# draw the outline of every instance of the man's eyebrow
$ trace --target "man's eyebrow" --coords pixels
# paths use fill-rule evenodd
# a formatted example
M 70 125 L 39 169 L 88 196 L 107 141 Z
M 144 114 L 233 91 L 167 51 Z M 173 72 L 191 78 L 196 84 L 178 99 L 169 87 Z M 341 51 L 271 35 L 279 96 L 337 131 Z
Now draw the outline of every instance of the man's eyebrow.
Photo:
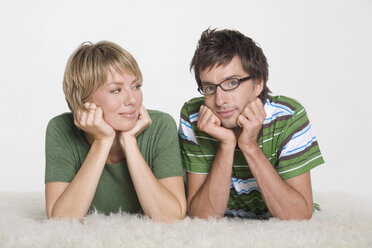
M 216 84 L 217 84 L 230 79 L 236 79 L 242 77 L 239 75 L 235 74 L 230 76 L 229 76 L 225 78 L 221 81 L 217 83 Z M 213 83 L 205 81 L 203 81 L 202 80 L 201 85 L 210 85 L 215 83 Z
M 207 82 L 203 82 L 202 80 L 201 85 L 212 85 L 214 83 Z

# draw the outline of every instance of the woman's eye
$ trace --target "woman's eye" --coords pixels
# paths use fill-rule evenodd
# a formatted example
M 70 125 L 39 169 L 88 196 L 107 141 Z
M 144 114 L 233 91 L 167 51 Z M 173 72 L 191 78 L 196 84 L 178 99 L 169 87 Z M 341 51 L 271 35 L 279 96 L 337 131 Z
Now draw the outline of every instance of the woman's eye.
M 140 89 L 142 86 L 142 84 L 137 84 L 139 85 L 135 85 L 134 88 L 136 89 Z
M 115 89 L 110 92 L 116 94 L 120 92 L 122 90 L 119 88 L 117 89 Z

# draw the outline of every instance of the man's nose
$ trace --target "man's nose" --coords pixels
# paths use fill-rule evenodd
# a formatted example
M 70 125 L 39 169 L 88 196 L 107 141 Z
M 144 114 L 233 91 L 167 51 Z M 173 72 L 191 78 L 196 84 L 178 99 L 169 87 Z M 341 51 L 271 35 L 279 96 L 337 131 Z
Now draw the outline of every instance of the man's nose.
M 227 93 L 228 92 L 224 91 L 220 86 L 216 88 L 215 97 L 215 102 L 217 106 L 222 106 L 226 103 L 227 99 Z

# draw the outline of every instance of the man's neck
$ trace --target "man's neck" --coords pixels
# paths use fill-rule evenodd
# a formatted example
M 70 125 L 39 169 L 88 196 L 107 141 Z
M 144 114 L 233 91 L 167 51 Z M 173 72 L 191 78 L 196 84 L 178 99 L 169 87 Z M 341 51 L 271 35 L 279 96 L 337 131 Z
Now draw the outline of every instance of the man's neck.
M 243 129 L 238 126 L 232 129 L 235 135 L 237 142 L 238 140 L 238 139 L 242 131 L 242 130 Z

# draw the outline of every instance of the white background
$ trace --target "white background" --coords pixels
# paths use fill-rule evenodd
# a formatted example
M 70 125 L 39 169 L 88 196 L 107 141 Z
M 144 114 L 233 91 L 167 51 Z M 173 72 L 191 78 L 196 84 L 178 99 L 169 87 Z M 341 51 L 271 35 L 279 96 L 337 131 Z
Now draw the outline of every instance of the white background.
M 209 27 L 236 29 L 253 38 L 263 49 L 269 61 L 270 71 L 268 84 L 273 93 L 286 95 L 298 99 L 306 108 L 326 162 L 312 171 L 312 182 L 314 191 L 338 191 L 349 192 L 372 200 L 371 187 L 372 112 L 370 107 L 372 54 L 372 0 L 348 1 L 246 1 L 220 0 L 202 1 L 132 1 L 56 1 L 38 0 L 28 1 L 0 0 L 0 191 L 42 191 L 44 187 L 44 150 L 45 128 L 51 118 L 68 110 L 62 90 L 62 79 L 66 60 L 81 42 L 107 40 L 114 41 L 133 54 L 140 66 L 144 79 L 144 105 L 148 108 L 157 109 L 170 113 L 178 123 L 179 111 L 185 101 L 198 95 L 193 75 L 189 70 L 189 65 L 201 32 Z

